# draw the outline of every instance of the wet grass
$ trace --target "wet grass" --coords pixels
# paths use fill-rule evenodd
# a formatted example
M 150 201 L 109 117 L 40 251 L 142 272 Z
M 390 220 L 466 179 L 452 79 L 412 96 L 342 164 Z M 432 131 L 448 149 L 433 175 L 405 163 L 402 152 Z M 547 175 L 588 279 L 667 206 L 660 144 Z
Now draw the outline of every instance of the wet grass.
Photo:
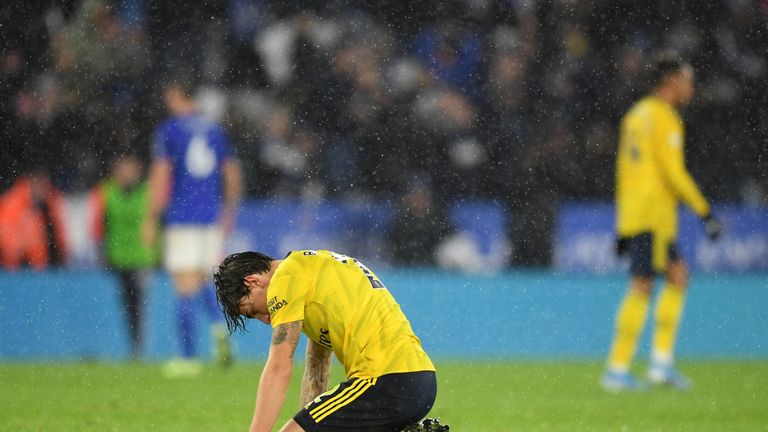
M 693 391 L 684 394 L 662 388 L 635 394 L 611 394 L 603 392 L 597 385 L 601 370 L 599 362 L 438 362 L 439 397 L 431 416 L 439 417 L 455 431 L 475 432 L 498 431 L 768 431 L 768 361 L 685 362 L 682 367 L 695 383 Z M 193 379 L 163 379 L 159 364 L 117 363 L 24 364 L 3 362 L 0 366 L 0 431 L 243 431 L 249 423 L 260 370 L 260 364 L 240 364 L 228 371 L 209 369 Z M 302 365 L 297 364 L 291 390 L 279 422 L 291 417 L 298 405 L 297 391 Z M 340 367 L 335 364 L 332 382 L 341 380 Z

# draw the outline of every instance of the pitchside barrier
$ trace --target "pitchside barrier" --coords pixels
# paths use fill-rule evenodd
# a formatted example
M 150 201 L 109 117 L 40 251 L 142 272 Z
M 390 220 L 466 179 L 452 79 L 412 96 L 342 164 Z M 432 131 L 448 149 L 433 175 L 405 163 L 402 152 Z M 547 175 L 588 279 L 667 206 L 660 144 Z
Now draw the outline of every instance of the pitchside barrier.
M 709 240 L 705 235 L 702 224 L 695 215 L 684 207 L 680 213 L 678 244 L 680 253 L 695 271 L 722 272 L 768 271 L 768 207 L 742 207 L 730 205 L 715 205 L 713 211 L 722 221 L 723 235 L 715 242 Z M 625 269 L 628 264 L 619 260 L 614 253 L 614 208 L 612 204 L 595 202 L 579 203 L 561 204 L 554 242 L 554 268 L 564 271 L 608 272 Z
M 257 250 L 276 256 L 282 256 L 289 251 L 304 248 L 319 248 L 340 251 L 373 264 L 392 261 L 393 250 L 388 238 L 396 210 L 392 205 L 384 201 L 362 200 L 284 200 L 250 199 L 241 205 L 233 232 L 226 245 L 226 252 Z M 454 232 L 445 243 L 447 265 L 453 265 L 455 261 L 470 263 L 470 268 L 496 271 L 506 266 L 510 253 L 507 238 L 507 217 L 503 206 L 493 201 L 478 200 L 452 202 L 447 208 L 446 227 Z M 98 246 L 90 237 L 88 198 L 84 195 L 73 195 L 66 198 L 67 231 L 70 242 L 71 267 L 81 269 L 99 269 Z
M 490 275 L 472 274 L 425 269 L 374 268 L 378 275 L 399 302 L 428 352 L 436 358 L 497 360 L 542 359 L 600 359 L 605 355 L 612 333 L 614 311 L 627 284 L 623 273 L 597 274 L 544 271 L 513 271 Z M 20 271 L 13 273 L 0 273 L 0 361 L 59 361 L 120 360 L 128 358 L 129 346 L 116 278 L 102 271 L 52 271 L 41 273 Z M 768 273 L 707 273 L 695 272 L 679 339 L 679 356 L 686 358 L 700 359 L 725 358 L 768 358 Z M 158 271 L 151 284 L 145 304 L 145 352 L 149 360 L 166 360 L 179 352 L 174 335 L 176 311 L 168 277 Z M 238 356 L 243 359 L 264 359 L 270 338 L 268 327 L 255 320 L 249 324 L 249 332 L 235 336 Z M 200 306 L 198 341 L 204 356 L 210 356 L 208 320 Z M 647 353 L 647 334 L 640 355 Z
M 525 271 L 505 269 L 511 251 L 506 237 L 508 217 L 502 205 L 491 201 L 462 201 L 449 205 L 448 218 L 456 233 L 445 245 L 448 266 L 465 270 L 403 269 L 388 267 L 393 253 L 387 239 L 395 209 L 387 203 L 365 201 L 293 201 L 252 200 L 243 204 L 226 251 L 259 250 L 281 258 L 288 250 L 305 248 L 332 249 L 361 259 L 378 274 L 402 306 L 428 351 L 436 356 L 454 358 L 599 358 L 605 355 L 613 327 L 613 313 L 626 287 L 625 265 L 613 255 L 613 207 L 604 203 L 568 203 L 561 205 L 554 240 L 554 270 Z M 70 269 L 37 273 L 26 270 L 9 273 L 0 271 L 0 359 L 122 359 L 128 354 L 128 342 L 116 279 L 98 265 L 97 247 L 88 237 L 86 197 L 69 197 L 67 202 L 73 255 Z M 693 268 L 692 285 L 679 343 L 680 355 L 698 357 L 768 358 L 768 211 L 764 208 L 714 207 L 724 224 L 723 237 L 715 244 L 706 239 L 699 222 L 688 211 L 681 214 L 680 251 Z M 146 321 L 145 352 L 150 359 L 166 359 L 176 354 L 174 297 L 166 274 L 156 271 L 144 305 Z M 240 356 L 250 358 L 264 357 L 269 341 L 269 329 L 255 321 L 249 333 L 235 337 Z M 200 342 L 202 353 L 209 355 L 207 322 L 201 307 Z

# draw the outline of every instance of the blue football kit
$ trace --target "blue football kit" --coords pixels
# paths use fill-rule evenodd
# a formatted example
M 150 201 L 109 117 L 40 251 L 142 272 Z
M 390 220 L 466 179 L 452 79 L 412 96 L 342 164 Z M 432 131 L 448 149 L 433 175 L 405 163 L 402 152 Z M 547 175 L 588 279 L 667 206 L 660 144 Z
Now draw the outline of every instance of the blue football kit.
M 168 159 L 173 167 L 171 195 L 165 218 L 165 224 L 192 224 L 199 225 L 214 224 L 218 219 L 222 203 L 222 166 L 227 159 L 233 155 L 228 138 L 220 126 L 197 114 L 170 118 L 161 124 L 155 132 L 152 154 L 153 159 Z

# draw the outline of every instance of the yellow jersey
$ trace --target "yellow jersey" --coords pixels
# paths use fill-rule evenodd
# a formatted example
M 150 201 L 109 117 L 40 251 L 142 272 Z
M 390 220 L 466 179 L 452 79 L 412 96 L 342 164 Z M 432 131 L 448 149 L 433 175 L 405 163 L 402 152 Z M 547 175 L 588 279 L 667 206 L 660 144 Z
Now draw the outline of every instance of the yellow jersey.
M 354 258 L 328 251 L 299 250 L 291 252 L 278 266 L 270 281 L 267 292 L 267 305 L 273 327 L 286 323 L 303 320 L 303 332 L 313 341 L 332 350 L 345 369 L 348 378 L 372 378 L 391 373 L 423 371 L 435 371 L 433 365 L 396 301 L 373 272 Z
M 637 102 L 624 117 L 621 124 L 616 169 L 616 222 L 617 234 L 621 237 L 628 237 L 644 233 L 652 233 L 655 241 L 668 244 L 676 239 L 678 219 L 678 202 L 682 201 L 701 217 L 710 213 L 709 205 L 685 167 L 684 158 L 684 129 L 682 120 L 672 106 L 657 97 L 649 96 Z M 658 253 L 654 251 L 654 266 L 659 269 L 666 261 L 666 247 L 660 247 Z

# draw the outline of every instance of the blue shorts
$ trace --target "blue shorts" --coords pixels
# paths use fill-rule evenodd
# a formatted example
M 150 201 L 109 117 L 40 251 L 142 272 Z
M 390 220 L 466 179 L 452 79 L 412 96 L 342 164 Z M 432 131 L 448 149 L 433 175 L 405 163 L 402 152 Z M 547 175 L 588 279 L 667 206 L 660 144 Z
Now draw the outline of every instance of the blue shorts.
M 435 401 L 437 388 L 435 371 L 420 371 L 414 372 L 386 374 L 376 378 L 364 379 L 353 378 L 340 384 L 331 390 L 321 395 L 311 402 L 293 418 L 305 431 L 312 432 L 352 431 L 363 432 L 399 432 L 406 426 L 417 422 L 427 415 Z
M 674 242 L 670 243 L 658 244 L 654 240 L 652 233 L 644 233 L 636 236 L 628 237 L 623 239 L 626 243 L 626 254 L 630 261 L 630 273 L 632 276 L 645 277 L 653 277 L 658 272 L 654 269 L 653 262 L 654 248 L 661 247 L 668 247 L 667 260 L 668 263 L 679 261 L 680 257 L 678 253 L 676 244 Z M 663 271 L 663 268 L 657 271 Z

